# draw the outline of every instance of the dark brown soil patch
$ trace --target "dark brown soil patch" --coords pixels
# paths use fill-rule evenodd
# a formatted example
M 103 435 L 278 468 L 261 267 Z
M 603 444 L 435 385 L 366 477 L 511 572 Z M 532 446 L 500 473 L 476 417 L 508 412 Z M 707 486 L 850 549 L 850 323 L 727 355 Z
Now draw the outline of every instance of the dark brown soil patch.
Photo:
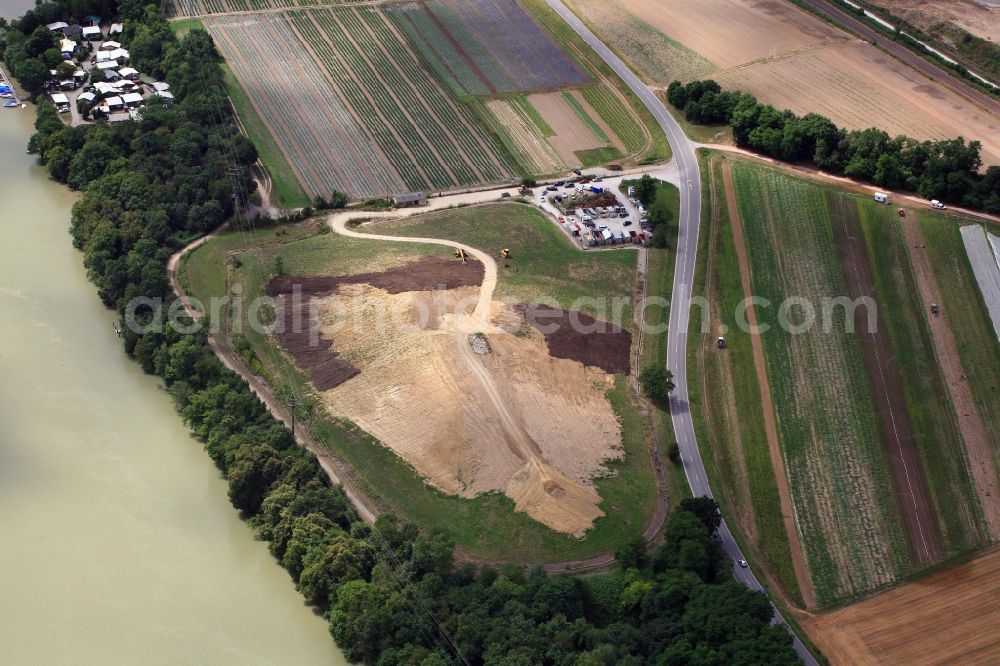
M 887 446 L 897 504 L 902 515 L 912 555 L 917 562 L 930 563 L 940 558 L 942 553 L 937 522 L 932 510 L 924 471 L 915 445 L 917 440 L 910 417 L 900 374 L 879 305 L 877 309 L 877 330 L 869 331 L 867 308 L 856 308 L 854 325 L 861 346 L 878 421 Z M 854 201 L 843 196 L 827 195 L 834 238 L 841 269 L 850 299 L 866 297 L 877 303 L 874 279 L 866 250 L 862 241 L 857 207 Z
M 360 373 L 359 369 L 339 357 L 338 353 L 332 349 L 333 341 L 320 335 L 318 329 L 318 318 L 315 311 L 316 301 L 311 298 L 300 300 L 282 294 L 277 297 L 277 312 L 279 320 L 276 335 L 279 342 L 293 357 L 297 366 L 309 373 L 310 379 L 318 391 L 325 391 L 335 387 Z
M 265 287 L 265 292 L 277 301 L 278 326 L 276 336 L 279 342 L 293 357 L 297 366 L 309 373 L 310 379 L 319 392 L 332 389 L 360 373 L 359 369 L 341 358 L 333 348 L 334 341 L 320 335 L 318 329 L 318 314 L 315 309 L 316 299 L 332 294 L 340 285 L 367 284 L 394 294 L 410 291 L 443 290 L 482 284 L 484 269 L 482 263 L 470 259 L 467 263 L 442 257 L 428 257 L 385 271 L 346 276 L 283 276 L 272 279 Z
M 597 367 L 609 373 L 630 373 L 631 334 L 608 322 L 598 320 L 582 312 L 562 310 L 545 306 L 520 307 L 528 323 L 544 334 L 549 354 L 554 357 L 575 360 L 589 366 Z
M 465 263 L 459 260 L 436 256 L 424 258 L 384 271 L 345 276 L 283 276 L 272 279 L 265 288 L 267 294 L 274 297 L 284 294 L 292 294 L 297 285 L 304 298 L 313 295 L 324 296 L 334 292 L 340 285 L 367 284 L 393 294 L 414 291 L 446 290 L 483 284 L 484 267 L 478 260 L 470 259 Z

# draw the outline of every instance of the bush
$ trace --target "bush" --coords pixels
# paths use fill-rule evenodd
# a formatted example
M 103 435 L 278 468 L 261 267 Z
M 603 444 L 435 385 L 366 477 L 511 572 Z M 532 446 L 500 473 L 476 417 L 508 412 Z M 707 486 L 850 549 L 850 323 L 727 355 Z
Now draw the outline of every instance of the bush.
M 675 387 L 672 373 L 664 368 L 659 366 L 648 366 L 639 374 L 639 381 L 643 391 L 650 400 L 662 407 L 666 405 L 669 399 L 669 393 L 673 391 Z

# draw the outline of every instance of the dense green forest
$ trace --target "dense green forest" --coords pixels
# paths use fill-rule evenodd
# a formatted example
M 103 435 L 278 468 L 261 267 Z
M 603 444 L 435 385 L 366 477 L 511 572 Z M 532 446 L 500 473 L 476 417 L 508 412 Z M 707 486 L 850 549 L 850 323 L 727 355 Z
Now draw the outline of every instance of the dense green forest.
M 125 330 L 125 348 L 147 372 L 161 376 L 179 411 L 228 479 L 230 500 L 267 543 L 306 599 L 328 615 L 331 633 L 350 660 L 389 666 L 397 664 L 777 664 L 797 662 L 788 632 L 769 625 L 772 609 L 766 598 L 733 582 L 730 563 L 713 537 L 719 515 L 712 502 L 690 501 L 669 514 L 661 545 L 650 549 L 641 541 L 622 548 L 616 571 L 586 578 L 547 575 L 540 569 L 476 567 L 456 562 L 452 542 L 382 515 L 373 528 L 360 520 L 340 487 L 329 486 L 313 455 L 298 447 L 284 425 L 273 419 L 242 378 L 226 369 L 211 351 L 204 333 L 183 335 L 168 327 L 141 335 Z M 61 0 L 41 5 L 11 25 L 5 36 L 4 57 L 15 72 L 31 74 L 50 48 L 47 21 L 74 21 L 85 15 L 120 16 L 125 20 L 124 46 L 132 51 L 135 66 L 169 82 L 177 102 L 168 108 L 150 106 L 134 121 L 67 128 L 49 104 L 41 102 L 31 147 L 55 179 L 83 192 L 72 213 L 72 237 L 104 302 L 122 313 L 132 298 L 162 299 L 164 309 L 172 302 L 164 264 L 171 253 L 233 215 L 234 192 L 244 196 L 254 188 L 247 169 L 257 158 L 253 146 L 239 134 L 229 110 L 216 51 L 209 34 L 197 29 L 178 40 L 153 4 Z
M 760 103 L 754 96 L 740 91 L 722 91 L 717 81 L 705 80 L 684 84 L 675 80 L 668 88 L 668 101 L 683 112 L 688 121 L 699 124 L 730 124 L 737 145 L 786 161 L 810 164 L 834 174 L 840 174 L 888 188 L 909 190 L 922 196 L 1000 214 L 1000 166 L 991 166 L 981 175 L 980 143 L 959 138 L 934 141 L 920 141 L 904 136 L 892 136 L 877 128 L 850 131 L 837 127 L 829 118 L 812 113 L 800 117 L 788 110 L 781 111 L 770 105 Z

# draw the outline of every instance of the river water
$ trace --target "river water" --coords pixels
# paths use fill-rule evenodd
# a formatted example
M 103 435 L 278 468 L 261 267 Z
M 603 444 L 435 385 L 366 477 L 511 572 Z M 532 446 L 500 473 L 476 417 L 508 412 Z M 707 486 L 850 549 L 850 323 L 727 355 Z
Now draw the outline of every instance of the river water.
M 181 422 L 161 384 L 126 358 L 112 329 L 112 314 L 102 307 L 66 232 L 73 195 L 47 177 L 24 151 L 35 113 L 31 110 L 0 109 L 0 445 L 0 664 L 345 664 L 322 619 L 304 604 L 289 578 L 228 503 L 224 479 Z

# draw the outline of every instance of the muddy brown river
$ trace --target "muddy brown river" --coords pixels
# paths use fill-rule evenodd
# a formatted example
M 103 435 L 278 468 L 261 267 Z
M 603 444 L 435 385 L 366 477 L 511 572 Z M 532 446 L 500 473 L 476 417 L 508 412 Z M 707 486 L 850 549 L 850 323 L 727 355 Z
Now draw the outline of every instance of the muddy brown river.
M 48 178 L 24 151 L 35 113 L 31 110 L 0 109 L 0 457 L 0 664 L 346 664 L 327 631 L 327 622 L 305 605 L 289 578 L 228 503 L 224 479 L 182 423 L 160 383 L 126 358 L 112 327 L 112 313 L 102 307 L 66 232 L 74 196 Z M 9 15 L 12 4 L 0 5 L 0 13 Z

